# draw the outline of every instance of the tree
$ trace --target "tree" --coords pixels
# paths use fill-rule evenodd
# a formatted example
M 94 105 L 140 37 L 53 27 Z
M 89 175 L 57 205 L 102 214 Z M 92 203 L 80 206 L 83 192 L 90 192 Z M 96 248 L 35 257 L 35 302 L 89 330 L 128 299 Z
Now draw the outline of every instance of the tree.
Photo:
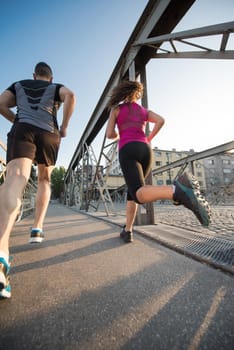
M 63 184 L 64 176 L 66 171 L 64 167 L 60 166 L 62 167 L 56 168 L 55 167 L 51 175 L 51 182 L 52 194 L 52 198 L 56 199 L 60 197 L 60 193 L 62 192 L 63 188 Z

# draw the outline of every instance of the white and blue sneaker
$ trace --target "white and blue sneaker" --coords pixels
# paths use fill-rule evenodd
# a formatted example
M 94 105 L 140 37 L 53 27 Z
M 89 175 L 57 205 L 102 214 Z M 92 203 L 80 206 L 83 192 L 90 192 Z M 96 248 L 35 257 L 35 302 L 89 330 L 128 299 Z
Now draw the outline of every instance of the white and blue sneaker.
M 44 234 L 42 230 L 43 229 L 36 228 L 32 228 L 31 231 L 29 242 L 30 243 L 41 243 L 44 239 Z
M 11 296 L 11 286 L 9 281 L 9 277 L 10 265 L 3 257 L 0 257 L 0 298 L 10 298 Z
M 9 275 L 7 279 L 7 284 L 5 288 L 3 288 L 0 292 L 0 299 L 7 299 L 11 298 L 11 287 L 9 279 Z

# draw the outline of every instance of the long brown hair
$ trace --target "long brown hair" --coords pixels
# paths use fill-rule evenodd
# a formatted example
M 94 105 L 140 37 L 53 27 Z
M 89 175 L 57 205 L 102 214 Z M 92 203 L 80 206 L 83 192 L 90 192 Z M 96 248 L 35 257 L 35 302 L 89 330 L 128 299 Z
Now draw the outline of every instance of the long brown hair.
M 134 98 L 138 99 L 142 97 L 144 89 L 143 84 L 137 81 L 130 81 L 127 80 L 120 82 L 112 91 L 108 105 L 109 109 L 117 105 L 121 102 L 127 99 L 130 103 Z

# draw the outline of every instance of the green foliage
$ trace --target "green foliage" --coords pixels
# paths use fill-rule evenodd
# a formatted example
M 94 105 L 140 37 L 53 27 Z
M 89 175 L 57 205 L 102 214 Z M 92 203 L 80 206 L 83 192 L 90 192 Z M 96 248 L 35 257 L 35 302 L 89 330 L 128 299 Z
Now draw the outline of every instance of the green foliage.
M 64 176 L 66 171 L 64 167 L 60 167 L 58 168 L 54 168 L 54 169 L 51 175 L 51 182 L 52 194 L 52 198 L 56 199 L 60 197 L 60 194 L 63 190 L 63 184 Z

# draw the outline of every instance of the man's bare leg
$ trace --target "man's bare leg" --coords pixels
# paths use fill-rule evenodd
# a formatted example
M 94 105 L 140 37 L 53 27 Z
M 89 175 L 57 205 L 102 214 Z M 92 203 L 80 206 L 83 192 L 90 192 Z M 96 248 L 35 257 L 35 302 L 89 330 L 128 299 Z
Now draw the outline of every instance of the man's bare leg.
M 9 242 L 10 234 L 14 224 L 21 205 L 23 193 L 25 187 L 29 178 L 31 170 L 32 160 L 25 158 L 20 158 L 12 160 L 8 163 L 6 173 L 6 177 L 4 183 L 0 187 L 0 297 L 9 298 L 11 295 L 11 289 L 9 281 L 9 272 L 10 268 L 9 255 Z
M 19 210 L 21 205 L 23 192 L 29 178 L 31 170 L 32 161 L 27 158 L 19 158 L 13 160 L 8 163 L 6 173 L 6 177 L 4 183 L 0 187 L 0 251 L 2 251 L 9 255 L 9 240 L 10 234 L 14 224 Z
M 36 196 L 35 213 L 33 228 L 30 240 L 30 243 L 39 243 L 43 240 L 44 236 L 42 232 L 43 230 L 43 225 L 51 195 L 51 187 L 50 182 L 51 174 L 54 168 L 54 166 L 50 166 L 46 167 L 45 165 L 39 164 L 38 167 L 38 187 Z

